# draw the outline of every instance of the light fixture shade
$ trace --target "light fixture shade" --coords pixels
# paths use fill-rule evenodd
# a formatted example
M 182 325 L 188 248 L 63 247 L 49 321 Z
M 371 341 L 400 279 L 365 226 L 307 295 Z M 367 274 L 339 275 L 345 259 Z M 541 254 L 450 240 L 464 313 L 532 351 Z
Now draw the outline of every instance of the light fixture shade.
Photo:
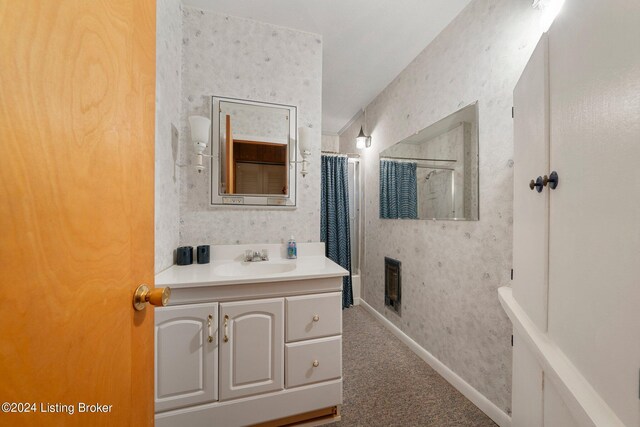
M 358 149 L 362 149 L 368 146 L 367 143 L 368 138 L 364 133 L 362 125 L 360 131 L 356 139 L 356 148 Z
M 201 142 L 206 145 L 209 141 L 210 127 L 211 123 L 209 119 L 205 117 L 201 116 L 189 116 L 189 120 L 191 131 L 191 137 L 193 142 Z
M 298 145 L 301 156 L 305 152 L 311 152 L 311 129 L 307 127 L 299 127 L 298 130 Z

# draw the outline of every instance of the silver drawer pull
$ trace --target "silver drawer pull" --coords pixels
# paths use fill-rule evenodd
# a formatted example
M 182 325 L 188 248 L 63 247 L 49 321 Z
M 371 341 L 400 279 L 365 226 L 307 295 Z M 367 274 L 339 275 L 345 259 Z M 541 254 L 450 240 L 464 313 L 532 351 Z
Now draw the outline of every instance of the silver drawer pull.
M 319 366 L 319 362 L 318 360 L 314 360 L 312 364 L 314 366 L 312 367 L 317 367 Z
M 230 316 L 226 315 L 224 317 L 224 333 L 223 340 L 224 342 L 228 342 L 229 341 L 228 334 L 228 325 L 229 317 Z
M 208 329 L 208 341 L 209 343 L 213 342 L 212 329 L 211 330 L 213 316 L 209 314 L 207 323 Z
M 317 314 L 313 316 L 313 320 L 314 322 L 318 322 L 320 318 L 319 319 L 319 314 L 318 316 Z

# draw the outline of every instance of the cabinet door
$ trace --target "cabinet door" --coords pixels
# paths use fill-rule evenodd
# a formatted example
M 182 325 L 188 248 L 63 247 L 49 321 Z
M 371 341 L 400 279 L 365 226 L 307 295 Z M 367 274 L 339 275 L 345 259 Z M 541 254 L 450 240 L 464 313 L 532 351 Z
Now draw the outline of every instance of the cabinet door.
M 513 296 L 542 333 L 547 331 L 548 283 L 549 203 L 549 192 L 546 187 L 541 193 L 529 188 L 529 181 L 549 173 L 549 93 L 548 40 L 547 35 L 543 34 L 523 72 L 514 90 L 514 209 L 513 232 Z M 513 365 L 512 420 L 515 426 L 534 427 L 543 425 L 543 413 L 542 370 L 519 337 L 514 332 Z
M 525 343 L 523 338 L 514 330 L 512 393 L 512 425 L 516 427 L 543 427 L 543 372 L 541 367 Z M 552 427 L 553 423 L 548 426 Z
M 284 389 L 284 298 L 260 300 L 222 303 L 220 309 L 221 332 L 220 337 L 220 400 L 225 400 Z
M 549 173 L 549 110 L 548 41 L 547 35 L 543 34 L 519 80 L 514 91 L 514 182 L 513 263 L 514 272 L 513 293 L 515 299 L 543 333 L 547 331 L 549 208 L 549 191 L 547 187 L 540 193 L 528 187 L 531 180 Z
M 551 168 L 559 173 L 559 185 L 550 195 L 549 290 L 549 336 L 565 354 L 625 426 L 640 426 L 640 409 L 638 372 L 640 365 L 640 176 L 638 168 L 640 155 L 640 4 L 637 0 L 575 2 L 563 10 L 550 30 L 551 128 Z
M 155 408 L 156 412 L 217 400 L 217 384 L 218 348 L 217 331 L 218 303 L 200 304 L 169 307 L 155 309 Z

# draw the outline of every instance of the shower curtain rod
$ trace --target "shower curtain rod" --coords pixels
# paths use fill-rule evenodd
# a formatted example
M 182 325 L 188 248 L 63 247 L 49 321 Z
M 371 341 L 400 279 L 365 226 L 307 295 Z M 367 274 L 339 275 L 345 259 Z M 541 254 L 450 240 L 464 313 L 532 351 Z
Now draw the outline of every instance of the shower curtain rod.
M 417 168 L 433 169 L 444 170 L 448 170 L 455 171 L 455 168 L 444 167 L 434 166 L 429 166 L 417 164 Z
M 433 161 L 434 162 L 452 162 L 456 164 L 457 160 L 453 159 L 440 159 L 420 158 L 410 158 L 402 157 L 384 156 L 380 156 L 380 160 L 387 159 L 409 160 Z
M 354 157 L 359 158 L 360 156 L 360 154 L 356 153 L 341 153 L 333 151 L 321 151 L 322 154 L 335 155 L 343 155 L 349 157 Z

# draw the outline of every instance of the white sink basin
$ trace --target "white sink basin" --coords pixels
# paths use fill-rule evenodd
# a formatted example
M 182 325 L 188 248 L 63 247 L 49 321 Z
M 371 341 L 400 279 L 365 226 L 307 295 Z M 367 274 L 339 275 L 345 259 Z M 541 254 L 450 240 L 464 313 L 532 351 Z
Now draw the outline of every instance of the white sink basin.
M 214 267 L 214 274 L 227 277 L 248 276 L 254 276 L 278 274 L 293 271 L 296 267 L 296 263 L 281 263 L 264 261 L 262 262 L 236 262 L 223 264 L 216 267 Z

